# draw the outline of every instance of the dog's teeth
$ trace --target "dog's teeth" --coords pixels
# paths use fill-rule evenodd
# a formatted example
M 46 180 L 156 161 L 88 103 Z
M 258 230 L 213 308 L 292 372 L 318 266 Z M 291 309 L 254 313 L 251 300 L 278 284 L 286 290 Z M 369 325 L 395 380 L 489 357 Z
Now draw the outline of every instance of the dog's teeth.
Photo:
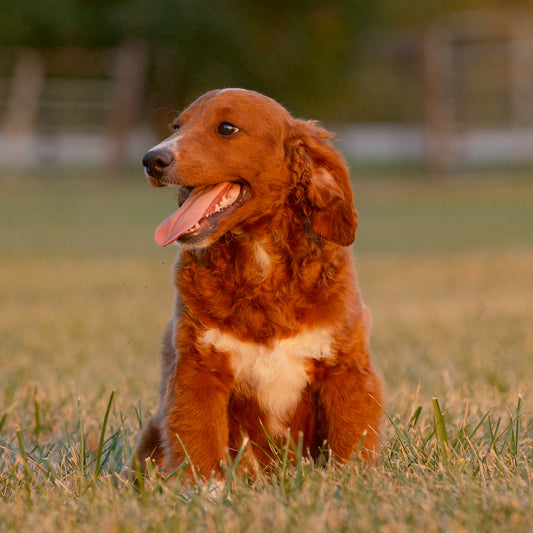
M 221 211 L 230 206 L 235 202 L 226 196 L 224 196 L 220 201 L 220 203 L 216 204 L 215 205 L 213 211 L 205 215 L 205 218 L 208 218 L 213 215 L 220 212 Z M 193 228 L 192 227 L 189 231 L 193 230 Z
M 191 233 L 197 230 L 200 226 L 201 225 L 197 222 L 195 225 L 188 229 L 185 233 Z
M 230 205 L 231 205 L 232 202 L 225 196 L 224 196 L 221 201 L 220 204 L 217 204 L 216 209 L 216 211 L 218 211 Z
M 206 219 L 214 214 L 219 212 L 233 203 L 225 196 L 221 199 L 220 203 L 215 205 L 213 212 L 210 213 L 206 215 Z

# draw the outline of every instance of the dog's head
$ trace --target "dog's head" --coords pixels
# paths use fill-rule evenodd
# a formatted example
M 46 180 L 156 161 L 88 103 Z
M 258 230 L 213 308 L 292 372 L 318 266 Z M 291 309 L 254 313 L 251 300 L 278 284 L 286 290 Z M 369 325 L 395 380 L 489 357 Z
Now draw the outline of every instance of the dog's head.
M 313 122 L 293 119 L 285 109 L 273 100 L 256 92 L 239 89 L 226 89 L 207 93 L 182 112 L 173 124 L 174 133 L 144 155 L 143 163 L 147 177 L 154 186 L 178 186 L 179 209 L 165 220 L 156 230 L 155 239 L 159 245 L 165 246 L 175 241 L 187 248 L 205 248 L 228 232 L 253 219 L 268 222 L 268 213 L 274 213 L 288 204 L 301 213 L 301 220 L 318 236 L 345 246 L 353 243 L 357 222 L 347 168 L 342 156 L 331 144 L 331 135 Z

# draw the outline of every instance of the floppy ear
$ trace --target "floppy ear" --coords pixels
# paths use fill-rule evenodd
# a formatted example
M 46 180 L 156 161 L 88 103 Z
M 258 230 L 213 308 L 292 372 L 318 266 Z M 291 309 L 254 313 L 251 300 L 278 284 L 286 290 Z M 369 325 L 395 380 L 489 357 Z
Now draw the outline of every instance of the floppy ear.
M 297 203 L 301 205 L 313 231 L 316 235 L 343 246 L 348 246 L 354 241 L 357 224 L 357 216 L 353 204 L 353 195 L 349 180 L 349 174 L 346 163 L 341 153 L 331 143 L 333 135 L 312 121 L 293 120 L 291 127 L 291 136 L 286 144 L 286 151 L 294 187 L 294 197 Z

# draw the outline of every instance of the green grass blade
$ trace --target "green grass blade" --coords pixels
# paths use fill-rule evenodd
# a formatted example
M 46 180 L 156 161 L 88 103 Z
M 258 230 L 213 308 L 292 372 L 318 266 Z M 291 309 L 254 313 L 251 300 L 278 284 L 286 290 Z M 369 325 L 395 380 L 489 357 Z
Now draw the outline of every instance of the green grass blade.
M 521 412 L 522 410 L 522 396 L 519 394 L 516 412 L 515 428 L 514 435 L 514 445 L 512 451 L 515 458 L 517 458 L 519 453 L 520 439 Z
M 498 431 L 501 424 L 501 418 L 498 418 L 497 422 L 495 427 L 493 427 L 492 421 L 489 417 L 488 422 L 490 438 L 490 442 L 488 448 L 489 451 L 493 449 L 496 453 L 496 443 L 499 437 L 498 436 Z
M 303 464 L 303 453 L 304 437 L 303 432 L 300 431 L 298 434 L 298 438 L 296 452 L 296 465 L 297 487 L 300 488 L 303 486 L 304 477 Z
M 24 446 L 24 444 L 20 428 L 16 428 L 16 433 L 18 444 L 23 463 L 24 484 L 27 495 L 27 502 L 31 504 L 31 477 L 28 465 L 28 456 Z
M 137 420 L 139 431 L 141 431 L 143 427 L 142 410 L 142 405 L 140 401 L 139 400 L 138 405 L 139 406 L 134 406 L 134 408 Z
M 414 428 L 417 424 L 419 420 L 422 410 L 422 406 L 418 406 L 418 407 L 413 414 L 410 419 L 408 423 L 408 427 L 410 428 Z
M 201 480 L 193 462 L 180 436 L 176 434 L 177 439 L 183 450 L 185 457 L 184 463 L 190 468 L 194 481 L 197 485 L 201 485 Z M 165 479 L 169 480 L 173 476 L 181 469 L 181 465 Z M 186 466 L 184 473 L 186 472 L 187 468 Z
M 468 439 L 471 440 L 477 432 L 483 423 L 487 418 L 490 412 L 490 410 L 483 415 L 483 416 L 479 422 L 474 428 L 468 435 Z
M 446 467 L 449 465 L 449 458 L 448 439 L 444 416 L 440 408 L 437 398 L 432 398 L 433 412 L 435 431 L 435 435 L 440 457 Z
M 416 447 L 411 440 L 408 434 L 394 421 L 392 417 L 384 407 L 380 406 L 386 417 L 394 429 L 396 436 L 410 463 L 416 465 L 420 456 Z M 390 446 L 389 449 L 393 449 Z
M 290 428 L 286 432 L 286 440 L 284 444 L 282 449 L 281 474 L 281 479 L 284 480 L 286 479 L 287 471 L 289 464 L 289 457 L 291 437 Z
M 249 441 L 249 437 L 244 437 L 242 443 L 235 459 L 231 462 L 230 466 L 222 465 L 225 471 L 226 475 L 226 479 L 223 490 L 223 494 L 222 494 L 224 501 L 227 501 L 231 489 L 232 483 L 236 473 L 236 471 L 242 459 Z
M 105 434 L 107 426 L 110 410 L 113 402 L 115 391 L 112 391 L 108 402 L 103 422 L 98 446 L 97 451 L 96 462 L 94 476 L 95 474 L 95 481 L 96 483 L 100 474 L 101 465 L 101 461 L 105 439 Z
M 80 398 L 78 398 L 78 404 L 79 426 L 79 430 L 80 452 L 80 463 L 79 461 L 80 468 L 80 474 L 84 474 L 86 463 L 86 457 L 85 440 L 84 427 L 83 416 L 82 403 Z
M 42 427 L 40 417 L 40 408 L 39 404 L 37 387 L 35 387 L 34 392 L 34 416 L 35 420 L 34 431 L 35 435 L 39 435 L 42 429 Z

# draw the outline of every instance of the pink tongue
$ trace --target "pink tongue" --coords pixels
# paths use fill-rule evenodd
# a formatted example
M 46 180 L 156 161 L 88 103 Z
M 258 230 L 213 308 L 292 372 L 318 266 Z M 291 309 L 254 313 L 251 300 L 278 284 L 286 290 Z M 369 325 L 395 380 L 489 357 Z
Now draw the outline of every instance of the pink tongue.
M 162 247 L 169 245 L 176 240 L 184 233 L 198 222 L 207 214 L 213 213 L 218 202 L 218 205 L 233 186 L 240 187 L 232 182 L 223 182 L 213 186 L 193 189 L 192 193 L 182 206 L 178 210 L 163 221 L 155 231 L 154 239 L 157 244 Z M 234 192 L 238 195 L 238 191 Z

